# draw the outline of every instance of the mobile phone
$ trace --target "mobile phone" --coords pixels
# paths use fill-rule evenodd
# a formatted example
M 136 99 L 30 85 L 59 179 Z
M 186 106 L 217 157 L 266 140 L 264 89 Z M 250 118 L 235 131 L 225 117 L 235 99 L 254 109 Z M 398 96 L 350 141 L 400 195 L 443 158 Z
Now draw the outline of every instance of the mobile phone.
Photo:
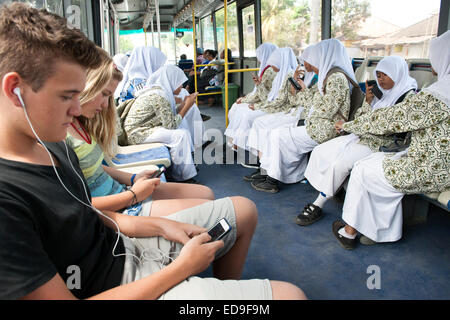
M 368 87 L 373 86 L 371 90 L 375 97 L 378 97 L 376 98 L 381 99 L 383 95 L 382 91 L 379 88 L 377 84 L 376 80 L 369 80 L 368 82 L 367 80 Z
M 223 238 L 232 228 L 231 226 L 225 218 L 219 220 L 212 228 L 208 230 L 208 234 L 211 236 L 211 240 L 208 242 L 211 242 L 219 240 Z
M 301 91 L 302 89 L 302 87 L 291 77 L 288 78 L 288 79 L 293 87 L 298 91 Z
M 152 173 L 152 175 L 147 179 L 157 178 L 161 176 L 166 170 L 164 166 L 160 167 L 159 169 Z

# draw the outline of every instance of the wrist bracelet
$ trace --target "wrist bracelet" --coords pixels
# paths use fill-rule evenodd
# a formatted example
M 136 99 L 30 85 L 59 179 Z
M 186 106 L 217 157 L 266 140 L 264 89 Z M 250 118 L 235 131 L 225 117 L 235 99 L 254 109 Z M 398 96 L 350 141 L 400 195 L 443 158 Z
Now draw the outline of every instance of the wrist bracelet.
M 127 190 L 130 191 L 133 195 L 132 201 L 130 206 L 132 206 L 136 204 L 137 203 L 138 203 L 137 197 L 134 191 L 133 191 L 131 188 Z
M 134 185 L 134 180 L 136 176 L 136 174 L 133 174 L 131 177 L 131 185 Z

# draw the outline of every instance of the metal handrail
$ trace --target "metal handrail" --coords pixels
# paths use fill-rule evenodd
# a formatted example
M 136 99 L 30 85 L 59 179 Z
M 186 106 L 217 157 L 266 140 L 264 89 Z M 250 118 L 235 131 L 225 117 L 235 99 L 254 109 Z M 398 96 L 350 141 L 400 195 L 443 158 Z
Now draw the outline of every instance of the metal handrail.
M 228 74 L 233 73 L 253 71 L 259 71 L 259 68 L 237 69 L 230 70 L 228 66 L 234 64 L 234 62 L 228 62 L 228 34 L 227 21 L 227 0 L 225 0 L 224 3 L 224 50 L 225 54 L 224 55 L 225 61 L 224 65 L 225 69 L 224 71 L 225 79 L 224 77 L 225 97 L 225 114 L 226 126 L 228 126 Z M 192 10 L 193 31 L 194 63 L 194 79 L 195 91 L 196 93 L 198 88 L 197 79 L 197 67 L 210 66 L 210 64 L 201 64 L 197 65 L 196 62 L 197 53 L 196 36 L 195 10 L 195 1 L 193 1 Z M 196 97 L 196 103 L 198 106 L 198 96 L 202 96 L 220 94 L 222 93 L 222 91 L 213 92 L 201 93 Z

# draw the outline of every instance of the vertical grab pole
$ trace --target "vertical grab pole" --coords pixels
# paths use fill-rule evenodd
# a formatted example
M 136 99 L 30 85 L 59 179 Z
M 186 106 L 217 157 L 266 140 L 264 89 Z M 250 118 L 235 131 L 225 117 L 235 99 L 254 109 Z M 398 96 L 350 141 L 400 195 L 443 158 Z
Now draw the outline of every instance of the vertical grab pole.
M 225 22 L 224 29 L 224 47 L 225 67 L 224 69 L 225 73 L 225 80 L 224 78 L 225 86 L 225 98 L 224 96 L 225 104 L 225 108 L 226 128 L 228 125 L 228 69 L 229 71 L 228 62 L 228 53 L 227 32 L 227 0 L 225 0 L 224 3 L 224 24 Z
M 155 46 L 154 41 L 154 25 L 153 20 L 153 16 L 152 14 L 151 24 L 152 40 L 152 44 L 153 48 Z
M 157 24 L 158 40 L 159 48 L 161 51 L 161 32 L 160 19 L 159 4 L 159 0 L 155 0 L 156 14 Z
M 145 42 L 145 46 L 147 46 L 147 29 L 145 26 L 144 28 Z
M 195 1 L 193 1 L 192 4 L 192 10 L 193 30 L 193 39 L 194 55 L 194 59 L 193 57 L 194 63 L 194 75 L 195 91 L 193 92 L 197 92 L 197 59 L 196 36 L 196 32 L 195 13 L 195 8 L 194 10 L 195 5 Z M 198 106 L 198 97 L 196 97 L 196 103 Z

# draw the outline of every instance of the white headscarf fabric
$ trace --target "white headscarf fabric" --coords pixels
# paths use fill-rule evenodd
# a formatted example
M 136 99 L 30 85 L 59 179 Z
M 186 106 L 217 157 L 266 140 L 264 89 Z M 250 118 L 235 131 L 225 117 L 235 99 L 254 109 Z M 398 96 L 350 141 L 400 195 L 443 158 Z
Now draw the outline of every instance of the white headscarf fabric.
M 323 91 L 324 81 L 328 73 L 332 68 L 337 67 L 341 68 L 348 76 L 356 82 L 356 80 L 351 62 L 345 48 L 339 40 L 335 39 L 328 39 L 320 42 L 313 46 L 310 56 L 305 60 L 310 64 L 319 69 L 318 80 L 318 89 L 323 96 Z M 349 82 L 350 90 L 352 86 Z
M 119 71 L 123 72 L 129 57 L 125 54 L 121 53 L 117 54 L 113 57 L 113 60 L 115 64 L 119 70 Z
M 299 57 L 299 62 L 303 64 L 305 60 L 310 58 L 311 53 L 313 52 L 312 47 L 313 49 L 313 45 L 311 45 L 306 48 L 305 49 Z M 306 72 L 304 76 L 304 82 L 306 86 L 306 87 L 310 87 L 311 82 L 313 79 L 315 75 L 315 73 L 313 72 Z
M 260 60 L 260 66 L 258 74 L 258 76 L 261 76 L 262 71 L 268 66 L 268 60 L 270 56 L 277 48 L 279 47 L 274 44 L 268 42 L 261 44 L 256 50 L 256 56 L 258 60 L 259 62 Z
M 150 89 L 156 87 L 161 87 L 162 89 L 158 93 L 165 97 L 169 101 L 173 112 L 176 113 L 176 104 L 174 96 L 174 91 L 179 87 L 186 81 L 188 80 L 184 72 L 178 66 L 172 65 L 166 65 L 161 68 L 154 73 L 147 81 L 146 87 L 140 95 L 144 95 L 149 92 Z
M 149 46 L 141 46 L 133 49 L 125 67 L 123 73 L 123 79 L 119 84 L 115 92 L 115 98 L 119 97 L 121 92 L 126 89 L 128 82 L 134 79 L 149 79 L 151 75 L 155 72 L 166 63 L 167 57 L 157 48 Z
M 418 86 L 416 80 L 409 76 L 409 69 L 405 59 L 399 56 L 389 56 L 382 59 L 377 65 L 374 71 L 374 76 L 377 82 L 378 87 L 382 91 L 383 95 L 381 99 L 376 101 L 372 106 L 373 110 L 390 106 L 393 106 L 400 97 L 406 92 L 412 89 L 416 90 Z M 393 88 L 386 90 L 382 88 L 378 82 L 376 74 L 377 71 L 382 72 L 388 76 L 393 80 L 394 84 Z
M 256 56 L 258 60 L 260 63 L 260 67 L 258 72 L 258 76 L 261 77 L 261 75 L 264 70 L 268 65 L 267 62 L 270 56 L 277 48 L 279 47 L 274 44 L 268 42 L 261 44 L 256 50 Z M 256 87 L 255 87 L 252 92 L 253 93 L 257 92 L 256 91 Z
M 297 68 L 298 64 L 297 60 L 291 48 L 286 47 L 277 49 L 272 53 L 267 61 L 267 65 L 275 66 L 279 71 L 276 76 L 272 83 L 272 87 L 270 92 L 268 96 L 268 101 L 272 101 L 278 97 L 279 90 L 280 90 L 287 75 L 291 71 L 293 71 Z
M 430 45 L 430 59 L 433 69 L 437 72 L 438 76 L 438 81 L 423 90 L 428 92 L 438 99 L 442 101 L 450 108 L 450 30 L 440 36 L 431 40 Z

